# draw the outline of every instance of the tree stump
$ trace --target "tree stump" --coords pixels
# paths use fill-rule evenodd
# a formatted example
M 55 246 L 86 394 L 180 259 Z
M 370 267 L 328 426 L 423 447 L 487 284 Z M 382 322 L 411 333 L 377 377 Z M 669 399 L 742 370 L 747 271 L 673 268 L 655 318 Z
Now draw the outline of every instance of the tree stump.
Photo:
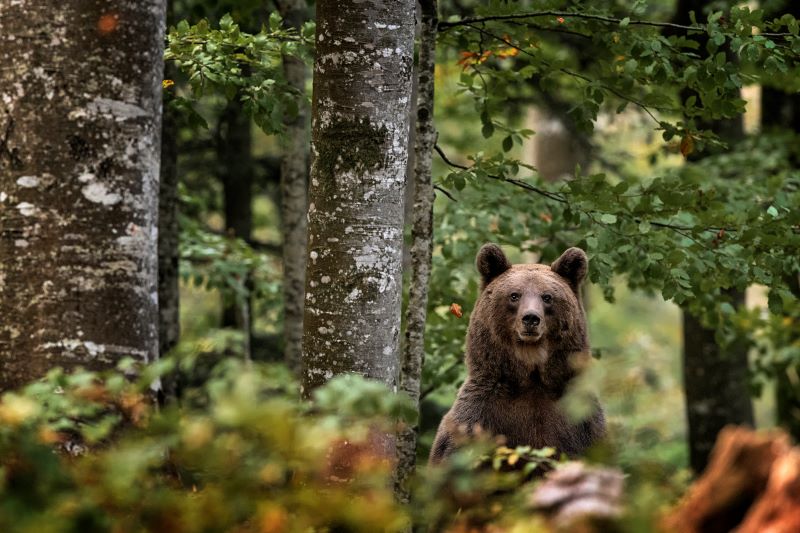
M 680 531 L 684 533 L 720 533 L 735 530 L 740 533 L 800 531 L 800 450 L 791 446 L 789 437 L 782 431 L 759 433 L 743 427 L 727 427 L 720 433 L 706 470 L 690 489 L 682 501 L 661 524 L 664 531 Z

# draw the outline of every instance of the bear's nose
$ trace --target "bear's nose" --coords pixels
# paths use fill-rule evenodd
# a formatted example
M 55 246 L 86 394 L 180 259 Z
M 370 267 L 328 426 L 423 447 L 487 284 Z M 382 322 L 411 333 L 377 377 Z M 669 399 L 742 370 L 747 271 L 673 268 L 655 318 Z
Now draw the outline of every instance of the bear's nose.
M 534 313 L 529 313 L 522 316 L 522 321 L 526 326 L 531 327 L 537 326 L 541 323 L 541 318 L 538 314 Z

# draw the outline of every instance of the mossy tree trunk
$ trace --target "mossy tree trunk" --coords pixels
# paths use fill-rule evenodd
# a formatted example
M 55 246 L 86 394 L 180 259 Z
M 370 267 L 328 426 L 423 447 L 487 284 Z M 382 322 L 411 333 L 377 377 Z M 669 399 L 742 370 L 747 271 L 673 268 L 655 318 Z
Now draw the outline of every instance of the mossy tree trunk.
M 309 198 L 309 219 L 304 322 L 302 380 L 305 395 L 337 374 L 353 372 L 397 386 L 402 281 L 401 270 L 403 240 L 404 188 L 408 151 L 408 122 L 414 42 L 414 0 L 376 0 L 371 2 L 322 0 L 317 2 L 317 38 L 312 115 L 312 165 Z
M 281 161 L 281 217 L 283 237 L 284 295 L 284 358 L 289 367 L 299 375 L 302 355 L 303 321 L 307 236 L 308 140 L 308 117 L 306 99 L 298 99 L 298 115 L 286 124 L 286 140 Z M 305 0 L 278 0 L 277 5 L 288 26 L 298 28 L 308 19 L 308 8 Z M 285 75 L 290 85 L 304 95 L 307 75 L 305 63 L 291 56 L 283 56 L 283 66 Z
M 131 356 L 146 363 L 158 356 L 157 218 L 165 0 L 74 0 L 27 2 L 0 0 L 0 55 L 4 63 L 0 73 L 0 389 L 8 389 L 45 374 L 52 366 L 102 368 L 113 366 L 120 358 Z
M 411 276 L 406 314 L 406 329 L 400 378 L 400 389 L 418 405 L 420 397 L 421 376 L 425 352 L 425 328 L 427 316 L 429 283 L 432 265 L 434 192 L 432 178 L 432 155 L 436 139 L 436 132 L 433 119 L 435 78 L 434 74 L 438 17 L 437 0 L 421 0 L 421 6 L 416 113 L 416 127 L 414 157 L 414 185 L 412 229 L 412 239 L 410 251 Z M 397 462 L 395 480 L 395 491 L 401 501 L 407 501 L 409 496 L 408 480 L 415 470 L 418 435 L 418 426 L 412 426 L 401 429 L 397 441 Z

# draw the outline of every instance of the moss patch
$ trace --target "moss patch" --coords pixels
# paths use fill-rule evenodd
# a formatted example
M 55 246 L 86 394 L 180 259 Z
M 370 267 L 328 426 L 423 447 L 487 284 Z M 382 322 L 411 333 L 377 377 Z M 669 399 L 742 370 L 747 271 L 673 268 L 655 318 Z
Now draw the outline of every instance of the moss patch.
M 343 172 L 354 171 L 361 175 L 368 170 L 378 168 L 384 160 L 388 136 L 388 129 L 384 126 L 376 127 L 366 118 L 362 117 L 349 120 L 335 120 L 322 130 L 316 143 L 317 157 L 316 166 L 323 177 L 332 176 L 336 169 Z

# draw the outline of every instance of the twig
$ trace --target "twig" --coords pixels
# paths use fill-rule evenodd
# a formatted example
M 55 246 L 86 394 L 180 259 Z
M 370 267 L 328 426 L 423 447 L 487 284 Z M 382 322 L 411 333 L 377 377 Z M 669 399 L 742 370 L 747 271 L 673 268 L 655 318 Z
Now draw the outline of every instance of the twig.
M 442 193 L 448 198 L 452 201 L 457 203 L 457 199 L 448 191 L 440 186 L 434 184 L 433 188 L 438 191 Z
M 503 37 L 494 34 L 482 28 L 467 24 L 465 25 L 480 33 L 502 42 L 508 46 L 524 54 L 534 58 L 540 61 L 544 64 L 549 64 L 547 62 Z M 661 123 L 644 103 L 638 100 L 623 94 L 613 88 L 603 84 L 598 84 L 597 86 L 613 94 L 618 97 L 639 107 L 655 122 L 661 126 Z M 558 70 L 563 73 L 575 78 L 580 79 L 588 83 L 595 83 L 592 79 L 579 73 L 574 72 L 566 68 L 559 68 Z
M 495 180 L 507 182 L 519 187 L 538 194 L 551 200 L 563 203 L 569 203 L 563 198 L 558 196 L 558 194 L 543 190 L 520 180 L 489 174 L 486 175 Z M 471 168 L 451 162 L 437 144 L 434 148 L 444 162 L 450 166 L 464 170 L 468 170 Z
M 439 32 L 455 27 L 493 21 L 508 21 L 547 17 L 565 18 L 570 17 L 578 19 L 598 21 L 604 23 L 618 25 L 624 21 L 622 19 L 600 15 L 576 12 L 556 11 L 536 11 L 538 12 L 519 13 L 504 15 L 496 15 L 480 17 L 468 17 L 455 21 L 441 21 L 438 26 Z M 660 28 L 668 28 L 686 31 L 705 32 L 708 28 L 708 24 L 686 25 L 673 23 L 644 20 L 628 20 L 627 24 L 631 26 L 644 26 Z M 769 37 L 788 37 L 794 35 L 790 33 L 775 33 L 766 32 L 758 34 Z
M 521 180 L 494 175 L 487 174 L 488 177 L 500 181 L 506 182 L 518 187 L 540 195 L 553 201 L 566 204 L 570 202 L 564 197 L 563 193 L 554 193 L 541 189 Z M 676 232 L 689 231 L 697 231 L 697 227 L 690 227 L 648 220 L 647 223 L 654 227 L 668 229 Z M 433 147 L 446 164 L 452 167 L 464 170 L 471 170 L 469 167 L 452 162 L 446 155 L 438 144 Z M 724 231 L 728 233 L 736 232 L 737 228 L 711 227 L 703 228 L 699 231 L 714 232 Z M 599 212 L 582 210 L 580 211 L 587 215 L 597 224 L 604 225 L 597 221 L 594 217 Z M 638 224 L 645 220 L 637 218 L 631 219 Z M 695 240 L 691 237 L 681 233 L 683 237 Z

